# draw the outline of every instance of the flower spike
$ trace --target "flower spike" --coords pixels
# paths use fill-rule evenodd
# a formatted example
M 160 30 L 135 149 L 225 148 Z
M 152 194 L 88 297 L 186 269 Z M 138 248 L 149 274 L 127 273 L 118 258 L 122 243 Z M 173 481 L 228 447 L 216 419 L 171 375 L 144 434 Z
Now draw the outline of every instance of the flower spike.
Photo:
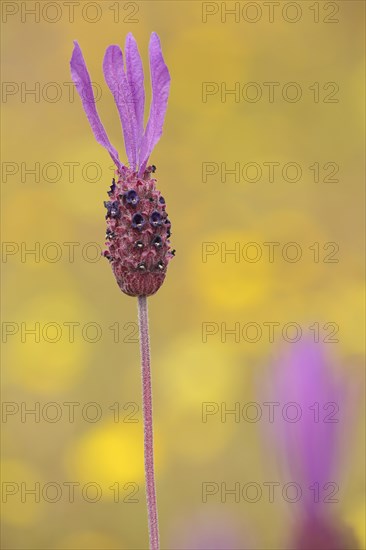
M 169 220 L 164 199 L 156 187 L 155 171 L 157 167 L 147 165 L 150 156 L 162 133 L 170 86 L 170 75 L 162 55 L 160 41 L 156 33 L 152 33 L 149 45 L 149 51 L 152 94 L 149 118 L 145 131 L 143 129 L 145 96 L 143 68 L 136 42 L 131 33 L 126 36 L 125 51 L 125 64 L 120 46 L 112 45 L 107 48 L 103 63 L 104 75 L 108 86 L 114 96 L 122 127 L 129 167 L 120 163 L 117 152 L 110 143 L 97 113 L 89 75 L 79 46 L 76 42 L 71 62 L 72 77 L 82 100 L 83 105 L 97 141 L 107 148 L 117 167 L 116 176 L 108 192 L 109 200 L 104 202 L 107 212 L 106 249 L 103 254 L 109 261 L 120 289 L 129 296 L 148 296 L 154 294 L 164 282 L 168 265 L 175 253 L 170 246 L 171 224 Z

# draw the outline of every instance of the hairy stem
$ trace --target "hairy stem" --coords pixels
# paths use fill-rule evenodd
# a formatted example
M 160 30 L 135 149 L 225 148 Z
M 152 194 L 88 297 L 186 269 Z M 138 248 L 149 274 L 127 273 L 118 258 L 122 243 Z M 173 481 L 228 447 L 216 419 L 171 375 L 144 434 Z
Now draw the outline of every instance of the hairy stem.
M 140 336 L 140 343 L 142 378 L 143 416 L 144 424 L 144 455 L 145 473 L 148 519 L 150 550 L 159 550 L 159 538 L 158 519 L 156 497 L 154 473 L 153 440 L 152 394 L 151 381 L 149 332 L 147 298 L 146 296 L 138 296 L 138 313 Z

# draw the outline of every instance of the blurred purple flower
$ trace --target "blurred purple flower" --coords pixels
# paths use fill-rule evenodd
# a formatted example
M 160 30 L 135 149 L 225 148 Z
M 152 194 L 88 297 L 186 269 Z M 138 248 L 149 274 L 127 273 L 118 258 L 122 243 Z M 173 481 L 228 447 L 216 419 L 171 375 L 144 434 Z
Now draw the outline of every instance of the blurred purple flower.
M 302 492 L 300 502 L 300 516 L 293 533 L 291 547 L 295 550 L 357 549 L 357 545 L 351 533 L 328 509 L 339 499 L 339 480 L 345 437 L 349 435 L 349 421 L 352 416 L 352 404 L 349 383 L 345 376 L 337 376 L 331 367 L 321 344 L 309 343 L 291 344 L 287 350 L 275 363 L 270 378 L 272 382 L 270 391 L 272 400 L 280 404 L 283 416 L 280 422 L 274 424 L 275 431 L 274 450 L 278 458 L 287 465 L 294 481 L 300 485 Z
M 292 534 L 291 541 L 291 548 L 294 550 L 357 550 L 359 546 L 351 529 L 344 525 L 340 521 L 335 518 L 329 518 L 323 515 L 322 517 L 313 516 L 308 518 L 302 517 Z
M 285 452 L 288 459 L 291 473 L 307 487 L 315 483 L 324 484 L 334 479 L 337 465 L 337 459 L 341 435 L 340 415 L 344 415 L 347 404 L 345 387 L 336 379 L 325 359 L 324 351 L 319 344 L 296 344 L 276 363 L 273 384 L 274 394 L 281 407 L 286 404 L 285 420 L 276 426 L 276 434 L 281 445 L 281 450 Z M 304 503 L 312 508 L 313 502 L 311 492 L 310 499 Z

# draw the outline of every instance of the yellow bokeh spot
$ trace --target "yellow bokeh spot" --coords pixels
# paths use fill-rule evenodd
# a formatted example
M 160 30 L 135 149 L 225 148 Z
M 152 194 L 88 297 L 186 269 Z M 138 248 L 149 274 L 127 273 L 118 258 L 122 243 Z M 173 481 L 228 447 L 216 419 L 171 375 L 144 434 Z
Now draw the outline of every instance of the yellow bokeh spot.
M 93 343 L 87 342 L 83 336 L 83 329 L 89 320 L 93 319 L 93 314 L 88 315 L 88 306 L 72 293 L 65 295 L 57 291 L 53 293 L 46 293 L 26 302 L 24 309 L 17 312 L 13 317 L 17 333 L 9 336 L 4 352 L 7 368 L 4 377 L 28 389 L 46 393 L 67 388 L 77 382 L 81 374 L 87 366 L 87 360 L 92 352 Z M 88 339 L 95 336 L 91 329 L 87 334 Z M 83 311 L 84 322 L 80 317 L 80 311 Z M 69 323 L 78 323 L 73 328 Z
M 96 482 L 101 485 L 104 497 L 112 499 L 115 492 L 109 488 L 114 484 L 135 483 L 139 485 L 139 495 L 142 491 L 144 480 L 143 435 L 142 421 L 135 423 L 115 423 L 109 422 L 89 431 L 79 439 L 75 447 L 68 451 L 65 458 L 66 466 L 70 474 L 78 479 L 81 483 Z M 158 440 L 155 436 L 155 457 L 157 465 L 160 466 L 161 452 Z
M 6 459 L 1 462 L 2 496 L 2 518 L 5 523 L 19 527 L 33 525 L 42 515 L 43 502 L 41 494 L 42 486 L 42 481 L 38 473 L 30 466 L 23 461 Z M 30 493 L 35 490 L 35 494 Z
M 360 545 L 361 550 L 362 549 L 366 548 L 366 517 L 365 502 L 351 508 L 353 509 L 348 513 L 346 518 L 346 522 L 349 527 L 354 530 L 355 535 Z
M 185 409 L 189 410 L 203 399 L 208 397 L 212 400 L 218 400 L 234 391 L 236 384 L 236 372 L 232 348 L 221 344 L 214 344 L 208 341 L 204 343 L 196 339 L 202 335 L 196 333 L 192 335 L 188 334 L 178 339 L 174 340 L 168 350 L 159 360 L 161 372 L 161 378 L 158 382 L 164 398 L 175 410 Z
M 161 368 L 161 374 L 157 396 L 159 400 L 159 409 L 169 411 L 169 414 L 163 416 L 163 421 L 166 432 L 166 438 L 171 438 L 171 433 L 175 433 L 174 442 L 169 448 L 187 461 L 198 462 L 206 461 L 225 448 L 235 428 L 235 423 L 230 423 L 223 425 L 220 421 L 220 416 L 216 417 L 214 422 L 202 422 L 202 415 L 203 403 L 210 402 L 218 405 L 233 395 L 237 384 L 238 366 L 232 348 L 221 344 L 194 342 L 194 338 L 189 334 L 173 342 L 169 350 L 159 361 Z
M 209 304 L 218 306 L 227 310 L 239 310 L 250 305 L 266 302 L 271 289 L 271 271 L 268 263 L 261 255 L 261 248 L 260 244 L 267 240 L 258 234 L 252 234 L 234 231 L 221 231 L 223 232 L 206 235 L 203 242 L 199 244 L 200 248 L 196 247 L 193 252 L 191 261 L 192 267 L 196 273 L 196 283 L 200 293 Z

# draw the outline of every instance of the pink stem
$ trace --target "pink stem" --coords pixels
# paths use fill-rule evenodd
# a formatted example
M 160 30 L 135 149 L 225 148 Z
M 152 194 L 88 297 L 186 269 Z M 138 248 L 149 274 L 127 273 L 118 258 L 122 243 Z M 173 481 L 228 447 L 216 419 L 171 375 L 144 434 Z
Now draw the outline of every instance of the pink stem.
M 151 383 L 150 360 L 149 327 L 148 324 L 148 317 L 147 296 L 138 296 L 138 312 L 140 336 L 140 344 L 142 375 L 143 410 L 144 428 L 144 455 L 145 473 L 148 519 L 150 550 L 159 550 L 159 534 L 154 472 L 153 440 L 152 394 Z

